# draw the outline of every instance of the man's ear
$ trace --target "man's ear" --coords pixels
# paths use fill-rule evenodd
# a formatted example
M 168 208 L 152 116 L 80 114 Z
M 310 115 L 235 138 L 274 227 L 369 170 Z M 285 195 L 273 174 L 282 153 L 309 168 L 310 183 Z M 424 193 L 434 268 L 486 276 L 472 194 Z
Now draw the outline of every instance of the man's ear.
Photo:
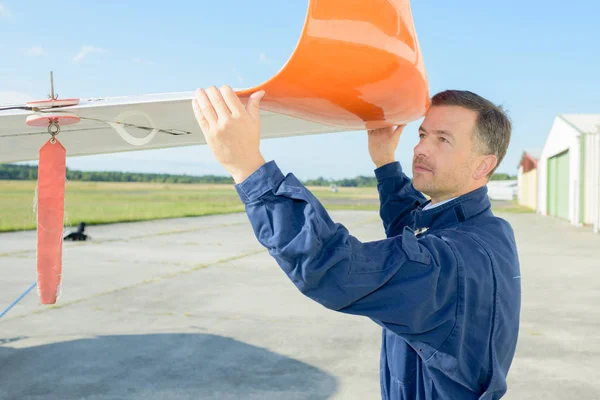
M 476 180 L 485 179 L 488 175 L 497 165 L 497 156 L 489 154 L 491 155 L 487 155 L 479 157 L 478 163 L 479 163 L 477 167 L 473 173 L 473 178 Z

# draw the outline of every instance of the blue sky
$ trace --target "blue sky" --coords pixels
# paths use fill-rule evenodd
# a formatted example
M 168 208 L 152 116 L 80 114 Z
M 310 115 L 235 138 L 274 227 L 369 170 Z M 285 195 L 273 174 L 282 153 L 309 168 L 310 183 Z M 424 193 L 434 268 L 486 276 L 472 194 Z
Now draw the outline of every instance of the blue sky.
M 159 2 L 139 1 L 40 1 L 0 0 L 0 103 L 44 98 L 48 92 L 49 71 L 54 70 L 58 95 L 64 97 L 115 96 L 193 90 L 198 87 L 226 84 L 240 88 L 258 85 L 279 70 L 291 54 L 303 24 L 308 1 L 256 0 L 249 2 L 236 0 Z M 514 174 L 523 149 L 542 147 L 555 116 L 561 113 L 600 113 L 600 2 L 518 1 L 488 2 L 467 0 L 459 2 L 413 1 L 411 6 L 432 94 L 448 88 L 472 90 L 506 107 L 513 122 L 513 135 L 509 151 L 498 171 Z M 336 178 L 372 175 L 374 167 L 368 155 L 365 131 L 262 141 L 261 149 L 266 159 L 275 159 L 285 172 L 293 172 L 302 179 L 319 177 Z M 73 169 L 112 170 L 226 175 L 206 146 L 70 158 L 67 165 Z M 409 172 L 413 147 L 417 144 L 419 119 L 405 128 L 396 156 Z

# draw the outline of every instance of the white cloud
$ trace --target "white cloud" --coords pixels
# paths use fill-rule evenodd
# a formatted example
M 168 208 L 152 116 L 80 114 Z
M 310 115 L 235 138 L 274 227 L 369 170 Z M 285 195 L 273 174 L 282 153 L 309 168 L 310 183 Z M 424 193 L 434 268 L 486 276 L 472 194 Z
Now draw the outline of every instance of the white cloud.
M 260 53 L 259 58 L 260 62 L 265 63 L 267 63 L 269 61 L 265 53 Z
M 0 3 L 0 17 L 5 17 L 7 18 L 11 16 L 11 15 L 7 9 L 1 1 Z
M 73 59 L 73 63 L 78 63 L 84 59 L 88 54 L 95 53 L 108 53 L 108 51 L 104 49 L 91 46 L 82 46 L 81 50 L 80 51 Z
M 35 46 L 25 50 L 26 55 L 32 57 L 39 56 L 43 54 L 44 54 L 44 52 L 42 48 L 38 46 Z

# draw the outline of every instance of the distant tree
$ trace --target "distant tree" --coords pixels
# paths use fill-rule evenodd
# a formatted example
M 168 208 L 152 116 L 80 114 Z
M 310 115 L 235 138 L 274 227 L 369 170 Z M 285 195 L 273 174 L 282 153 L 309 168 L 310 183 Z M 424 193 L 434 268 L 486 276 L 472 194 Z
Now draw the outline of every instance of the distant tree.
M 512 180 L 516 180 L 517 178 L 516 176 L 512 176 L 508 174 L 504 173 L 494 173 L 490 180 L 495 181 Z
M 84 171 L 72 170 L 67 168 L 66 175 L 67 179 L 71 181 L 139 182 L 156 183 L 169 183 L 192 184 L 196 183 L 215 184 L 226 184 L 231 185 L 235 183 L 232 178 L 227 176 L 206 175 L 202 176 L 143 173 L 124 172 L 114 171 Z M 377 181 L 374 176 L 357 176 L 353 178 L 347 178 L 335 180 L 331 179 L 326 179 L 322 176 L 315 179 L 309 179 L 303 182 L 306 186 L 325 186 L 336 185 L 339 187 L 376 187 Z M 0 179 L 5 180 L 33 180 L 37 179 L 37 166 L 20 165 L 10 164 L 0 164 Z M 501 173 L 493 175 L 492 180 L 511 180 L 516 179 L 516 177 Z
M 66 178 L 71 181 L 118 182 L 143 182 L 166 183 L 203 183 L 234 184 L 232 177 L 210 175 L 202 176 L 161 174 L 137 173 L 113 171 L 84 171 L 72 170 L 67 168 L 66 174 Z M 38 167 L 36 166 L 8 164 L 0 164 L 0 180 L 36 180 Z
M 320 178 L 309 180 L 307 180 L 303 183 L 307 186 L 328 186 L 332 183 L 330 181 L 323 178 L 324 177 L 318 177 Z

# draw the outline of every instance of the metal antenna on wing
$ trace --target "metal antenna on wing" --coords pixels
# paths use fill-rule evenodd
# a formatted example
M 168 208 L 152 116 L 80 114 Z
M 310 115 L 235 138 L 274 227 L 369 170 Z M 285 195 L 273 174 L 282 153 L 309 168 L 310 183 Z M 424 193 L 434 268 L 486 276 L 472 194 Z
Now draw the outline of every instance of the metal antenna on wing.
M 53 71 L 50 71 L 50 77 L 51 89 L 51 93 L 48 97 L 52 100 L 57 100 L 58 96 L 58 94 L 57 93 L 55 97 L 54 88 Z

